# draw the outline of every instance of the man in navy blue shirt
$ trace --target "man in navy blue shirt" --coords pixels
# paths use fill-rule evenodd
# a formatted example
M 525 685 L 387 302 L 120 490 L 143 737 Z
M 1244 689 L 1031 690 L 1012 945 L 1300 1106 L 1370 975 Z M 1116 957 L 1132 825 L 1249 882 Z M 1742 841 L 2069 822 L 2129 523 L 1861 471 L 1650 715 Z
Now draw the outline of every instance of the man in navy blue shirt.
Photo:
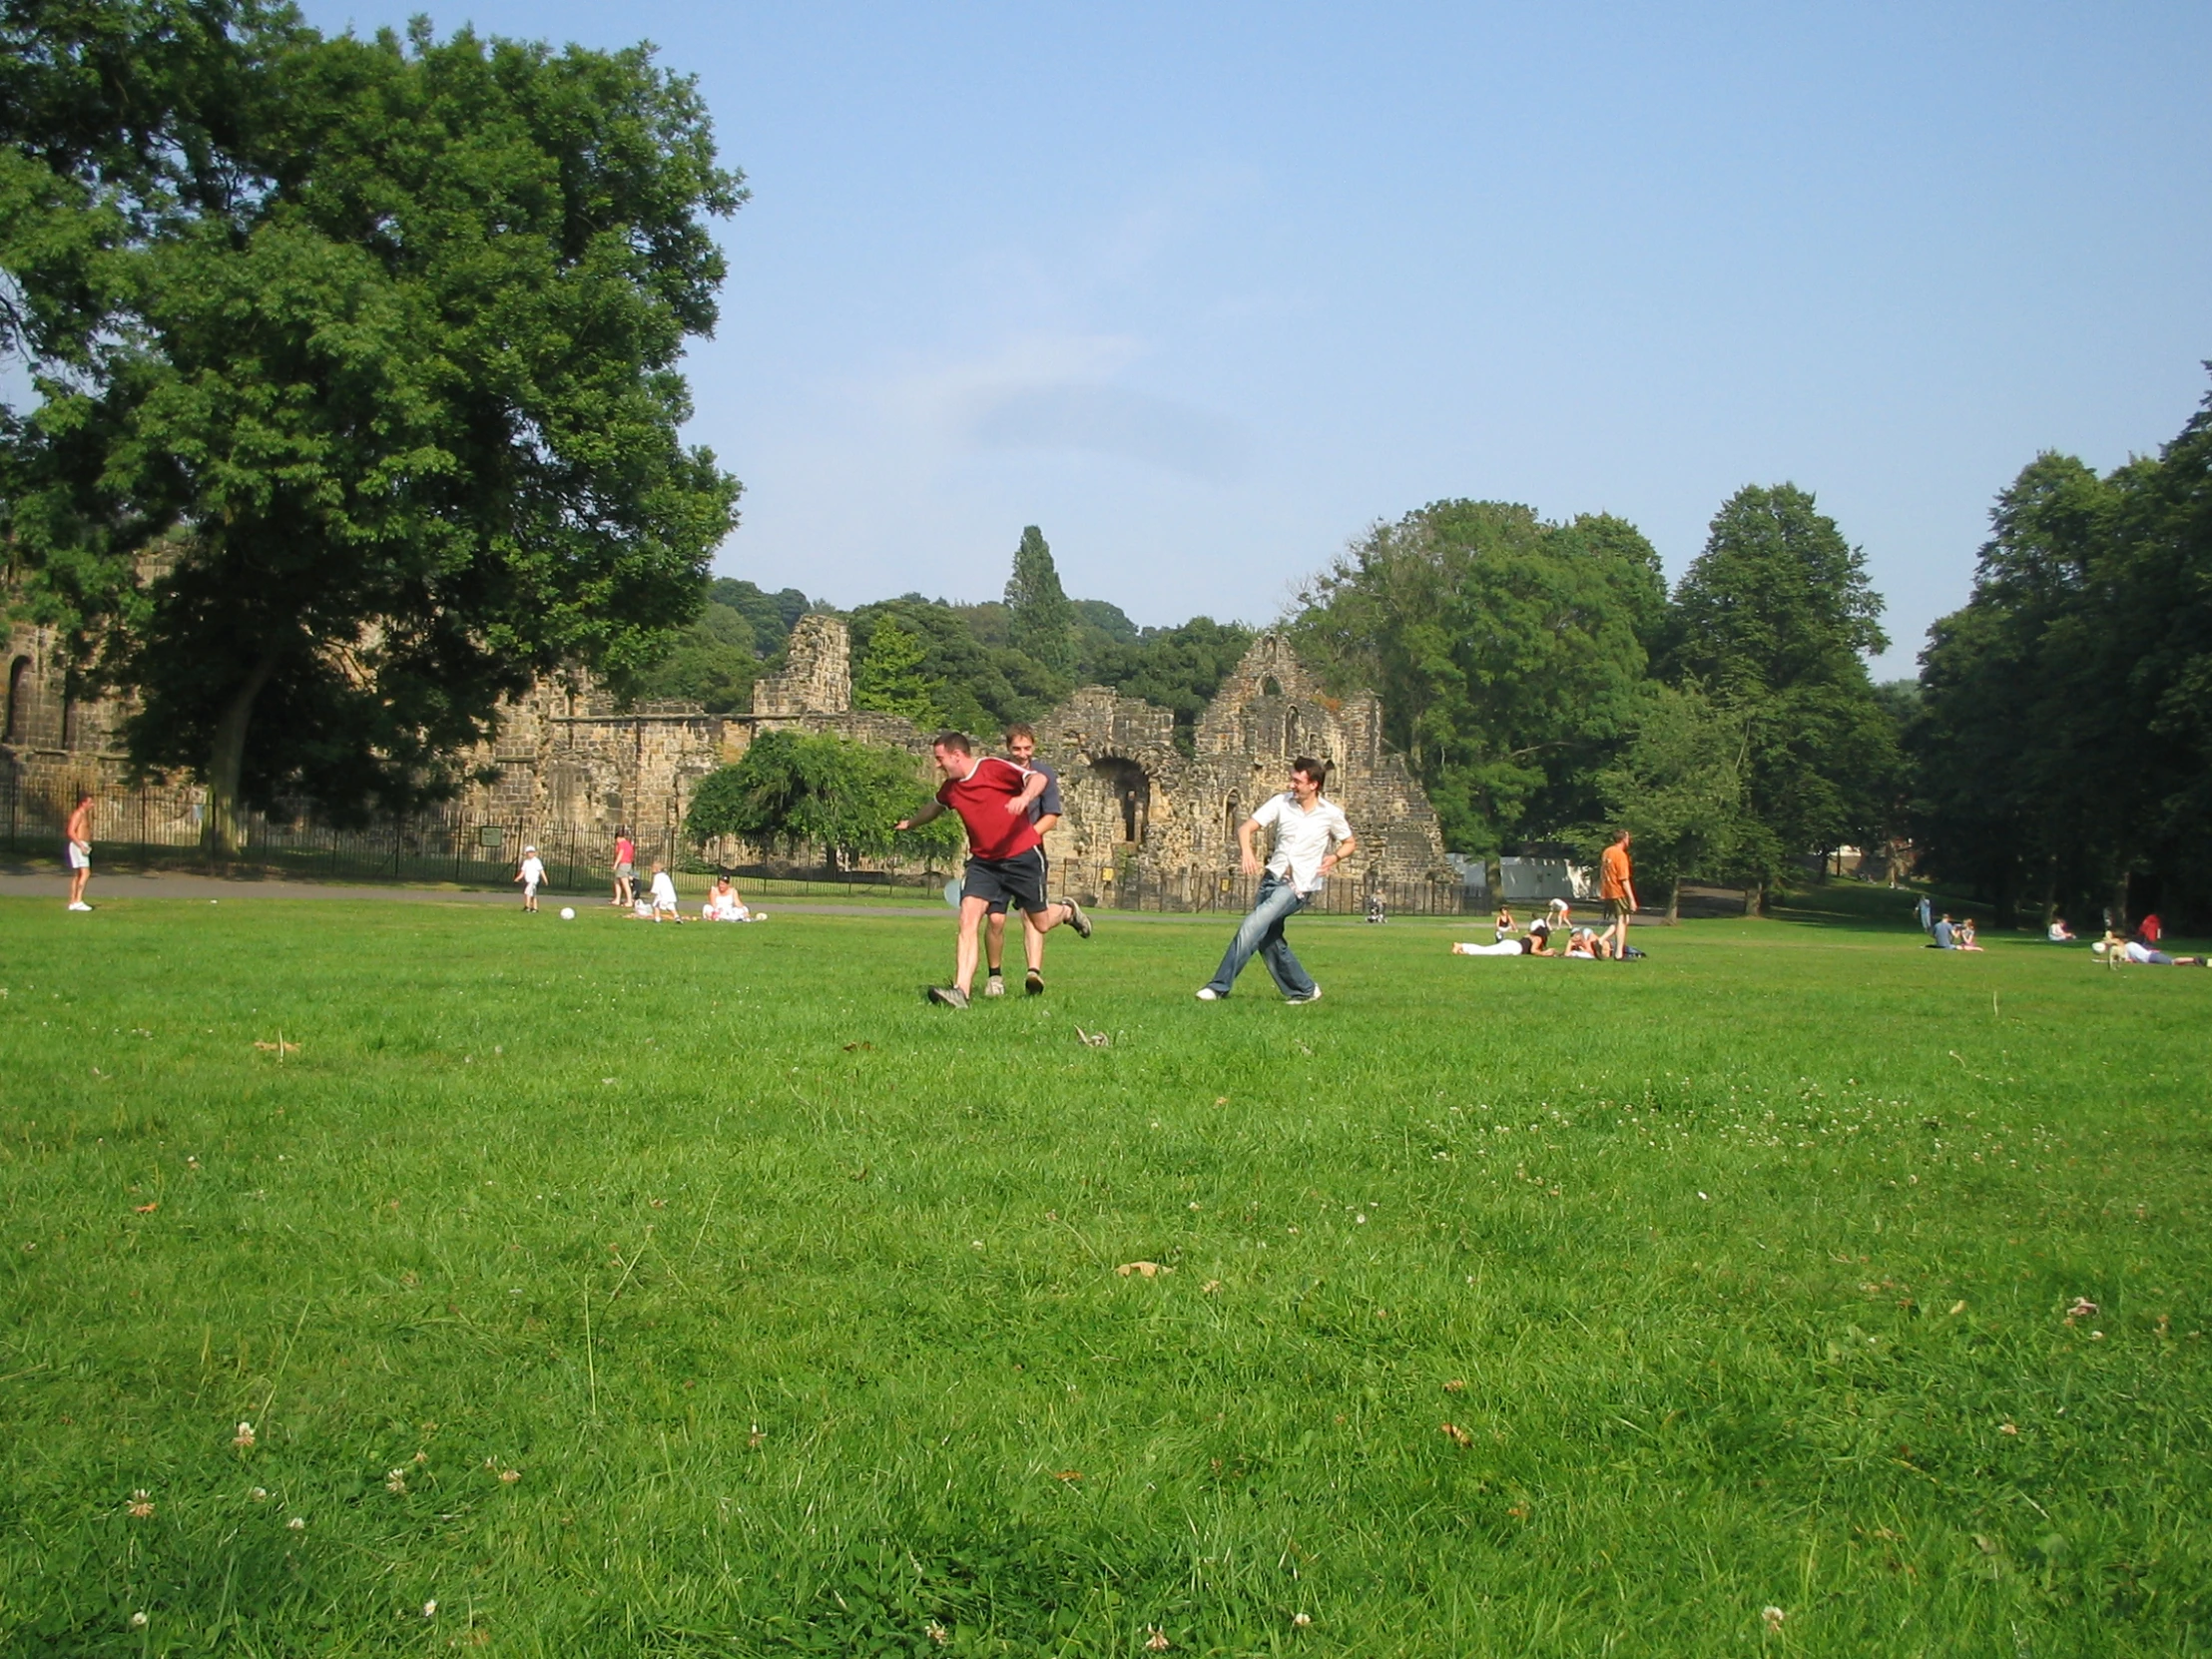
M 1040 837 L 1058 823 L 1063 811 L 1057 776 L 1053 770 L 1035 759 L 1034 731 L 1027 724 L 1009 724 L 1004 733 L 1008 755 L 1024 772 L 1045 777 L 1045 788 L 1028 809 L 1029 817 Z M 986 943 L 987 979 L 982 993 L 989 997 L 1003 995 L 1002 961 L 1007 918 L 1007 904 L 1001 898 L 990 905 Z M 1045 936 L 1029 926 L 1024 918 L 1023 940 L 1027 965 L 1025 988 L 1028 995 L 1042 994 L 1044 984 L 1041 969 Z

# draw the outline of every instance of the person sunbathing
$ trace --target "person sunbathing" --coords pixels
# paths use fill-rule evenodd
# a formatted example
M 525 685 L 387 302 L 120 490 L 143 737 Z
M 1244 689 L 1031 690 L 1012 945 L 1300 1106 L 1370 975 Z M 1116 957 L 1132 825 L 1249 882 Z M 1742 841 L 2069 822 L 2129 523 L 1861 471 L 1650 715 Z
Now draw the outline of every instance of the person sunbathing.
M 2116 947 L 2126 962 L 2144 965 L 2195 966 L 2203 967 L 2212 966 L 2212 960 L 2200 955 L 2176 956 L 2157 949 L 2139 940 L 2129 940 L 2122 943 L 2109 934 L 2105 940 L 2092 945 L 2092 949 L 2101 955 Z
M 1556 954 L 1549 949 L 1550 923 L 1544 916 L 1531 922 L 1525 935 L 1520 937 L 1500 936 L 1491 943 L 1455 942 L 1451 947 L 1453 954 L 1488 956 L 1530 955 L 1549 956 Z

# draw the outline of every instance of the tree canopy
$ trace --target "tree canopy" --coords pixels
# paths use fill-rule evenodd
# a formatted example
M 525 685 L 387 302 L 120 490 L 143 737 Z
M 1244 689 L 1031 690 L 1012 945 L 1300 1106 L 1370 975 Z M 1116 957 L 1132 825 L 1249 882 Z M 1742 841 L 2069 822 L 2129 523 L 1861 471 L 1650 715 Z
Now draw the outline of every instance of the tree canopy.
M 1023 529 L 1003 598 L 1008 614 L 1010 643 L 1053 673 L 1064 676 L 1074 668 L 1076 613 L 1066 596 L 1048 546 L 1038 526 Z
M 1772 487 L 1746 486 L 1713 519 L 1707 543 L 1676 588 L 1665 676 L 1706 687 L 1717 705 L 1745 724 L 1748 816 L 1736 856 L 1754 880 L 1773 880 L 1796 855 L 1884 837 L 1899 765 L 1896 723 L 1874 692 L 1865 658 L 1888 647 L 1878 622 L 1883 603 L 1867 580 L 1864 559 L 1808 493 L 1788 483 Z
M 899 836 L 892 827 L 919 810 L 932 796 L 913 757 L 825 734 L 770 730 L 757 738 L 737 763 L 717 770 L 698 785 L 686 818 L 686 834 L 697 845 L 727 834 L 788 855 L 820 849 L 830 867 L 905 847 L 949 854 L 957 851 L 961 836 L 956 819 L 941 819 Z
M 2132 913 L 2153 902 L 2202 914 L 2212 907 L 2205 859 L 2212 846 L 2212 396 L 2167 446 L 2101 477 L 2074 456 L 2038 455 L 1997 498 L 1968 604 L 1936 624 L 1923 657 L 1922 698 L 1909 726 L 1915 819 L 1932 871 L 1967 883 L 2007 912 L 2020 904 Z
M 1595 813 L 1594 773 L 1631 729 L 1666 596 L 1656 553 L 1632 526 L 1603 516 L 1549 524 L 1523 505 L 1457 500 L 1438 502 L 1374 529 L 1311 585 L 1293 628 L 1302 651 L 1336 689 L 1372 688 L 1383 699 L 1387 736 L 1406 753 L 1438 813 L 1447 846 L 1486 855 L 1520 839 L 1568 830 Z
M 654 67 L 646 51 L 558 51 L 465 32 L 440 42 L 418 23 L 406 36 L 321 38 L 287 13 L 243 7 L 88 7 L 81 15 L 157 32 L 180 18 L 206 49 L 173 54 L 178 159 L 150 163 L 134 204 L 114 206 L 97 244 L 56 265 L 9 265 L 26 293 L 26 349 L 41 404 L 6 431 L 10 524 L 36 600 L 69 636 L 82 668 L 136 695 L 127 730 L 131 758 L 144 771 L 190 770 L 211 786 L 211 833 L 226 835 L 239 803 L 304 795 L 341 819 L 435 795 L 453 784 L 451 756 L 488 733 L 499 699 L 571 664 L 634 676 L 700 605 L 707 558 L 734 522 L 738 484 L 677 436 L 691 405 L 677 363 L 687 337 L 711 331 L 724 263 L 703 222 L 742 201 L 741 179 L 715 163 L 711 132 L 692 83 Z M 105 184 L 100 144 L 48 145 L 49 175 L 97 201 L 116 194 Z M 11 256 L 42 222 L 23 205 L 26 158 L 40 149 L 18 134 L 1 236 Z M 171 154 L 172 145 L 135 139 L 127 112 L 104 142 L 119 153 Z M 78 80 L 97 52 L 49 66 Z

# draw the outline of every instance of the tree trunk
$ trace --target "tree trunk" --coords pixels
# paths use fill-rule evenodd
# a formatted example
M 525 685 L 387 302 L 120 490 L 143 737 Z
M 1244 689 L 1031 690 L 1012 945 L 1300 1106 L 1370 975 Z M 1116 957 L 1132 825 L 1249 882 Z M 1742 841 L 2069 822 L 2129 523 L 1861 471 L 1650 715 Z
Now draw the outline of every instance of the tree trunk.
M 272 654 L 256 665 L 228 703 L 218 721 L 208 775 L 208 804 L 203 845 L 211 860 L 219 863 L 238 856 L 242 811 L 240 793 L 246 738 L 255 702 L 274 671 L 277 659 Z
M 1664 920 L 1665 925 L 1674 927 L 1678 922 L 1681 879 L 1677 877 L 1670 882 Z

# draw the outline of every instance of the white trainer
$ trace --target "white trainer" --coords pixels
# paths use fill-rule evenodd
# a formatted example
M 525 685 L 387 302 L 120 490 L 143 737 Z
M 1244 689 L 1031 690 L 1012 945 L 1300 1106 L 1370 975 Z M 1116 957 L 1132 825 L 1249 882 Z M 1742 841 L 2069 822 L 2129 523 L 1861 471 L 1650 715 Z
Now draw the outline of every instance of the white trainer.
M 1208 985 L 1200 988 L 1196 993 L 1196 999 L 1205 1002 L 1220 1000 L 1220 993 L 1216 992 L 1212 986 Z

